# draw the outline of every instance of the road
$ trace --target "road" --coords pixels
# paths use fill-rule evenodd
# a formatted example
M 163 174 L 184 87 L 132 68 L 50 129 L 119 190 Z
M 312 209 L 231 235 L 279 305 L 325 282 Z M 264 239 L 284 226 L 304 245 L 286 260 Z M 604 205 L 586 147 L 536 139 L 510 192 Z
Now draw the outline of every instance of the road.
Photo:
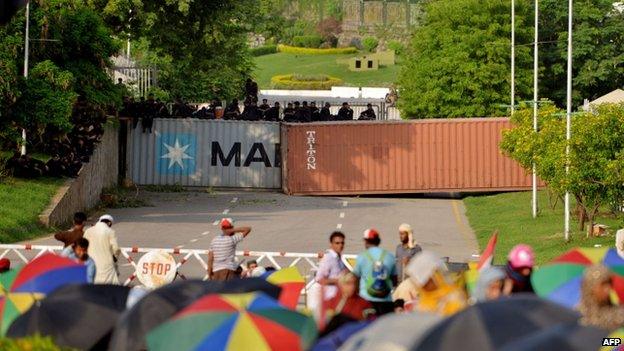
M 218 220 L 223 217 L 232 217 L 238 225 L 249 225 L 254 230 L 239 246 L 239 250 L 312 253 L 324 251 L 327 247 L 329 234 L 335 230 L 342 230 L 347 236 L 345 253 L 357 253 L 363 249 L 361 236 L 366 228 L 375 228 L 380 230 L 383 247 L 393 252 L 398 242 L 398 226 L 402 223 L 410 223 L 414 229 L 416 241 L 424 248 L 432 250 L 455 261 L 467 261 L 478 252 L 476 239 L 468 224 L 461 201 L 449 199 L 414 198 L 352 197 L 295 197 L 273 192 L 221 191 L 216 193 L 196 192 L 170 193 L 154 193 L 142 192 L 141 196 L 151 207 L 112 209 L 107 212 L 115 218 L 114 228 L 121 246 L 126 246 L 195 249 L 207 249 L 212 238 L 219 233 Z M 49 237 L 32 242 L 41 245 L 58 245 L 54 238 Z M 191 269 L 191 275 L 201 274 L 195 269 Z M 96 220 L 98 214 L 89 220 Z

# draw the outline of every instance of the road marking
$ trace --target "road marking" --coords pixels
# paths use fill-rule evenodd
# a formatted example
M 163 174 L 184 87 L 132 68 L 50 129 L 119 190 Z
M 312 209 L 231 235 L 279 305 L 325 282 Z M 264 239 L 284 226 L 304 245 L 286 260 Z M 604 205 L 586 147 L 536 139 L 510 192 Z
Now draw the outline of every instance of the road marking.
M 123 267 L 132 266 L 132 264 L 131 263 L 128 263 L 120 265 Z
M 342 224 L 340 223 L 338 224 L 337 224 L 336 228 L 338 229 L 342 229 Z
M 462 234 L 467 243 L 469 243 L 471 247 L 473 242 L 472 238 L 471 233 L 462 219 L 458 203 L 461 202 L 457 200 L 451 200 L 452 210 L 457 224 L 459 228 L 459 230 Z
M 219 224 L 219 220 L 215 220 L 213 223 L 214 226 L 217 226 Z
M 193 243 L 198 241 L 198 239 L 191 239 L 190 242 Z
M 228 214 L 230 210 L 229 209 L 225 209 L 222 213 L 223 215 L 227 215 Z
M 179 249 L 180 249 L 184 247 L 186 245 L 179 245 L 174 248 Z
M 234 197 L 231 201 L 231 203 L 236 203 L 238 201 L 238 197 Z
M 345 218 L 345 212 L 341 212 L 339 216 L 341 218 Z
M 348 203 L 348 201 L 343 201 L 343 207 L 347 207 Z
M 200 234 L 203 236 L 210 234 L 210 233 L 211 232 L 207 231 Z

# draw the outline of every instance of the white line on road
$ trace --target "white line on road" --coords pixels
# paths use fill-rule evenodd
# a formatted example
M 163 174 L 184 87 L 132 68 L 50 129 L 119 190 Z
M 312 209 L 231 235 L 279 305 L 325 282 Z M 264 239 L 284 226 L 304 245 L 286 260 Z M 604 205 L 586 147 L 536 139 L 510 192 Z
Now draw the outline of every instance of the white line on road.
M 174 248 L 179 249 L 180 249 L 184 247 L 186 245 L 179 245 Z
M 208 231 L 204 232 L 200 235 L 204 236 L 210 234 L 210 232 Z
M 130 263 L 125 263 L 127 264 L 123 264 L 120 266 L 125 267 L 133 265 Z
M 345 212 L 341 212 L 339 216 L 341 218 L 345 218 Z
M 198 241 L 198 239 L 191 239 L 190 242 L 193 243 Z
M 217 226 L 219 224 L 219 220 L 215 220 L 213 223 L 214 226 Z
M 338 229 L 342 229 L 342 225 L 340 222 L 339 225 L 338 223 L 336 228 Z
M 347 207 L 348 203 L 348 201 L 343 201 L 343 207 Z
M 235 196 L 231 201 L 231 203 L 236 203 L 238 200 L 237 196 L 236 198 Z
M 223 215 L 227 215 L 228 214 L 230 210 L 229 209 L 225 209 L 222 213 Z

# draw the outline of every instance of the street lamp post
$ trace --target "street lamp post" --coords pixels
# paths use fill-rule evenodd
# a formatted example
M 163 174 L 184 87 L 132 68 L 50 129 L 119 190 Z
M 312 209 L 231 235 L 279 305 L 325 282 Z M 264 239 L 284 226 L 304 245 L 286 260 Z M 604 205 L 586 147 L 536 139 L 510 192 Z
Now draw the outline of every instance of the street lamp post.
M 511 0 L 511 90 L 511 114 L 513 115 L 515 108 L 515 0 Z
M 534 36 L 534 77 L 533 81 L 534 85 L 533 90 L 533 128 L 536 133 L 538 130 L 538 71 L 539 67 L 538 58 L 538 49 L 539 29 L 538 25 L 539 13 L 538 0 L 535 0 Z M 537 182 L 536 165 L 533 161 L 532 170 L 532 214 L 533 218 L 537 217 L 538 208 L 537 197 Z
M 569 174 L 570 154 L 571 125 L 572 103 L 572 44 L 573 10 L 573 0 L 569 0 L 568 3 L 569 10 L 568 19 L 568 40 L 567 63 L 567 100 L 566 123 L 566 178 Z M 570 231 L 570 195 L 568 190 L 566 189 L 565 197 L 564 201 L 565 205 L 564 222 L 564 234 L 566 242 L 569 241 Z
M 23 74 L 24 78 L 28 78 L 28 72 L 29 50 L 29 22 L 30 4 L 29 0 L 26 4 L 26 10 L 25 40 L 25 46 L 24 61 Z M 21 155 L 26 155 L 26 144 L 27 140 L 26 129 L 22 127 L 22 136 Z

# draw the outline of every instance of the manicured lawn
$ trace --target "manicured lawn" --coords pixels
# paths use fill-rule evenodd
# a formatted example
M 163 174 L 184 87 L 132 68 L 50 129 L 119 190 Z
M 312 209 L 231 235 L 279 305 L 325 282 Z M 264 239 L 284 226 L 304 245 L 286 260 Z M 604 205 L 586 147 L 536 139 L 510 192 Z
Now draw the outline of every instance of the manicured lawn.
M 540 191 L 538 199 L 541 209 L 538 219 L 533 219 L 531 215 L 531 192 L 522 192 L 470 197 L 464 199 L 470 224 L 476 234 L 481 250 L 484 249 L 493 231 L 499 229 L 499 236 L 495 256 L 495 263 L 504 263 L 508 252 L 515 245 L 519 243 L 525 243 L 530 245 L 535 249 L 538 263 L 544 263 L 574 247 L 592 247 L 597 244 L 604 246 L 614 246 L 615 233 L 622 221 L 610 215 L 606 214 L 597 219 L 597 223 L 609 225 L 610 236 L 597 238 L 591 237 L 586 239 L 585 232 L 579 232 L 577 217 L 571 217 L 571 242 L 565 243 L 564 239 L 563 204 L 561 200 L 553 211 L 549 205 L 547 191 Z
M 50 233 L 52 230 L 46 228 L 39 224 L 38 220 L 38 216 L 48 205 L 51 199 L 64 181 L 61 179 L 42 178 L 35 180 L 11 179 L 0 182 L 0 243 L 10 243 L 29 239 Z
M 297 73 L 298 74 L 325 74 L 339 78 L 343 80 L 345 86 L 363 86 L 372 87 L 389 86 L 396 81 L 400 69 L 400 65 L 381 67 L 378 71 L 360 72 L 350 72 L 346 64 L 339 64 L 336 60 L 343 60 L 355 56 L 361 56 L 356 54 L 352 55 L 299 55 L 283 53 L 278 53 L 274 54 L 261 56 L 255 58 L 256 68 L 254 74 L 256 80 L 261 88 L 265 89 L 270 88 L 270 81 L 272 76 L 283 74 Z

